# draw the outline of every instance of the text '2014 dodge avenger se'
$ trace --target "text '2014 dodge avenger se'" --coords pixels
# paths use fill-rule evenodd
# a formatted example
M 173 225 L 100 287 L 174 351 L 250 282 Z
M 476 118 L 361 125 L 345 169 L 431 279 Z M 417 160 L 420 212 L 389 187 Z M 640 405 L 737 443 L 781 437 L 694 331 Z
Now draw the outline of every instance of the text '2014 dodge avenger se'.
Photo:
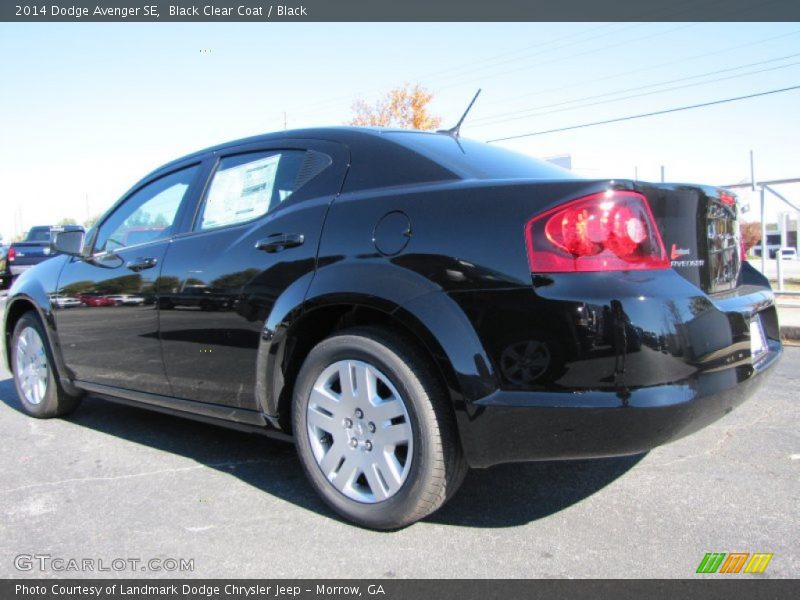
M 735 196 L 711 186 L 582 179 L 553 165 L 451 134 L 331 127 L 270 134 L 221 145 L 172 162 L 139 181 L 88 233 L 62 231 L 53 243 L 63 254 L 24 273 L 13 287 L 6 306 L 4 345 L 23 409 L 33 417 L 61 416 L 75 409 L 84 393 L 293 440 L 312 486 L 336 512 L 359 525 L 383 529 L 403 527 L 437 510 L 458 488 L 468 468 L 517 461 L 595 457 L 639 453 L 697 430 L 727 413 L 751 393 L 782 352 L 771 286 L 741 257 Z M 66 310 L 57 301 L 65 297 L 132 297 L 132 302 L 91 302 Z

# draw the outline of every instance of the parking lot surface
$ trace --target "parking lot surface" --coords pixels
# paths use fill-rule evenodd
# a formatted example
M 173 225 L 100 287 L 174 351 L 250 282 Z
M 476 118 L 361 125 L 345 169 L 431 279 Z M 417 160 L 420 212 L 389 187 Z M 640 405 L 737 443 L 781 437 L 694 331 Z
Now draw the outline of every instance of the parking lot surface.
M 775 554 L 763 577 L 796 577 L 800 569 L 800 432 L 800 348 L 788 348 L 769 381 L 756 396 L 723 419 L 696 434 L 640 456 L 589 461 L 506 465 L 470 473 L 460 493 L 437 514 L 404 530 L 384 534 L 360 529 L 339 520 L 317 497 L 306 482 L 292 445 L 89 398 L 68 419 L 39 421 L 21 414 L 14 385 L 4 364 L 0 374 L 0 577 L 52 576 L 335 577 L 398 578 L 427 577 L 692 577 L 706 552 L 767 552 Z M 115 559 L 192 559 L 194 571 L 62 572 L 54 569 L 19 571 L 14 557 L 35 554 L 101 561 L 107 566 Z

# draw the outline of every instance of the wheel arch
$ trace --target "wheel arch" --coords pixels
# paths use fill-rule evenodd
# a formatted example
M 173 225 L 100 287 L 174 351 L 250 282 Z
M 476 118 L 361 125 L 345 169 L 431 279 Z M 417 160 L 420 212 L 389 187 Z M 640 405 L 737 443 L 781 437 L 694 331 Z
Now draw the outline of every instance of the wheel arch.
M 11 340 L 14 329 L 21 318 L 29 312 L 33 312 L 39 319 L 42 324 L 54 361 L 56 370 L 61 384 L 68 393 L 73 394 L 79 393 L 72 383 L 69 377 L 69 371 L 63 360 L 51 305 L 44 291 L 34 289 L 19 290 L 13 297 L 9 298 L 4 317 L 3 328 L 4 333 L 2 343 L 5 356 L 4 359 L 9 371 L 13 372 L 11 361 Z
M 358 325 L 379 325 L 398 332 L 423 350 L 431 360 L 438 375 L 448 391 L 453 408 L 458 413 L 470 410 L 471 403 L 491 393 L 497 386 L 492 366 L 471 324 L 455 302 L 443 292 L 429 292 L 402 304 L 392 299 L 374 294 L 331 292 L 309 298 L 281 316 L 271 315 L 264 329 L 259 349 L 256 394 L 262 410 L 273 423 L 289 433 L 291 426 L 291 400 L 296 376 L 308 352 L 320 341 L 336 331 Z
M 5 309 L 3 328 L 4 333 L 3 344 L 6 365 L 11 371 L 11 339 L 16 325 L 25 313 L 34 312 L 44 325 L 49 344 L 53 347 L 51 335 L 50 326 L 46 317 L 49 311 L 49 302 L 44 308 L 40 305 L 40 301 L 25 293 L 19 293 L 9 299 Z

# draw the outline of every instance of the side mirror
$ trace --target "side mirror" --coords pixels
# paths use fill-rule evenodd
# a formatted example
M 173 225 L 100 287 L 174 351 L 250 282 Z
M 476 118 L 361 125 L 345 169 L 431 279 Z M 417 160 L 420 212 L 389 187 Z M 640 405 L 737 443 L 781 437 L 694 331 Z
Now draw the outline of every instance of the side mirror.
M 53 252 L 73 256 L 82 256 L 82 252 L 85 233 L 83 228 L 64 228 L 64 229 L 52 231 L 52 242 L 51 244 Z

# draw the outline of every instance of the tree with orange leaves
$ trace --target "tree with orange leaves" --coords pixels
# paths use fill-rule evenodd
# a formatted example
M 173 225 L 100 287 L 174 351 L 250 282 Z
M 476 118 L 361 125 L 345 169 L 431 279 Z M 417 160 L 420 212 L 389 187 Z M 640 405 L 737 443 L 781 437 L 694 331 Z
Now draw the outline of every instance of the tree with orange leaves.
M 748 251 L 752 249 L 761 239 L 761 226 L 759 222 L 742 222 L 740 225 L 740 234 L 745 250 Z
M 418 84 L 413 86 L 406 85 L 393 89 L 383 98 L 372 105 L 359 98 L 352 106 L 354 116 L 347 124 L 358 126 L 392 127 L 409 129 L 430 130 L 438 128 L 441 123 L 441 117 L 430 114 L 428 106 L 434 95 Z

